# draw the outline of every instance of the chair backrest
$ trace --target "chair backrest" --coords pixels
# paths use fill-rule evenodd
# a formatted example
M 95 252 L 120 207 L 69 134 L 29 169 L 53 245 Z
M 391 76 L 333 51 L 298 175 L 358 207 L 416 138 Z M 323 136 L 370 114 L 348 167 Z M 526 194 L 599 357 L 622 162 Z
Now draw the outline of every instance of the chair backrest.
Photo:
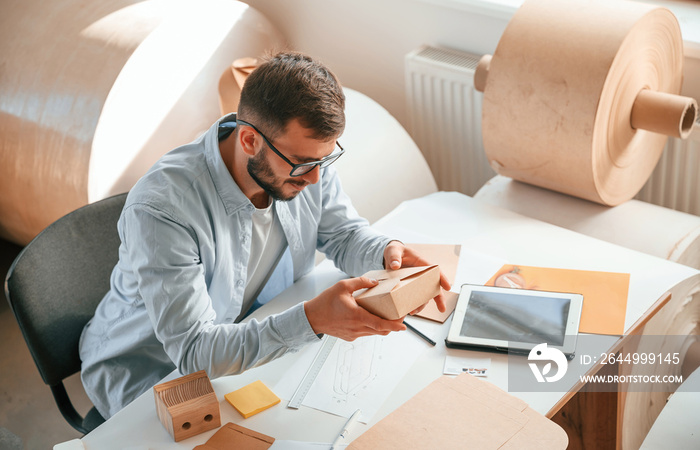
M 98 304 L 109 288 L 110 275 L 118 259 L 119 237 L 117 231 L 117 222 L 125 201 L 126 194 L 120 194 L 80 208 L 59 219 L 36 236 L 19 254 L 8 271 L 5 283 L 5 290 L 9 303 L 44 382 L 50 386 L 58 385 L 64 379 L 80 370 L 81 364 L 78 351 L 79 340 L 84 325 L 91 319 Z

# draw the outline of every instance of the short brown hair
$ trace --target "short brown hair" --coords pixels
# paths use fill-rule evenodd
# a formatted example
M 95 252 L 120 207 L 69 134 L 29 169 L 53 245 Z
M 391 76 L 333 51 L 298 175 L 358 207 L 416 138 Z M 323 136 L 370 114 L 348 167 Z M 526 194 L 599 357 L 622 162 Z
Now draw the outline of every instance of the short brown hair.
M 281 52 L 266 60 L 249 75 L 242 90 L 238 110 L 238 117 L 254 124 L 272 139 L 283 132 L 290 120 L 297 119 L 303 127 L 313 131 L 313 138 L 324 141 L 334 139 L 343 132 L 345 125 L 345 97 L 339 82 L 335 75 L 317 60 L 298 52 Z

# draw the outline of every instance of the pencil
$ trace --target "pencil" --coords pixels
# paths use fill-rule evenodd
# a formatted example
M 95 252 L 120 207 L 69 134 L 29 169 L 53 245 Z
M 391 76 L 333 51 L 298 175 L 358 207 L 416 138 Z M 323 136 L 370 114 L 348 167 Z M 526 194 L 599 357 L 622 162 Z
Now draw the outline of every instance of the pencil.
M 436 342 L 430 338 L 410 324 L 404 321 L 403 323 L 407 328 L 415 333 L 420 337 L 433 346 L 435 346 Z

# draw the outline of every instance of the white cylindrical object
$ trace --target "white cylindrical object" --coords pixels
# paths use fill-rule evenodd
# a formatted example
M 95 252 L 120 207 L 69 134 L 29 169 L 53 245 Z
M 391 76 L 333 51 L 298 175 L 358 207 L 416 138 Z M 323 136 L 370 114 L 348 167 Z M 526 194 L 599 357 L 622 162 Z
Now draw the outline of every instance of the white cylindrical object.
M 571 196 L 519 182 L 503 176 L 496 176 L 484 185 L 475 195 L 475 199 L 530 217 L 625 247 L 700 269 L 700 217 L 636 200 L 631 200 L 614 207 L 609 207 Z
M 346 103 L 346 125 L 345 130 L 339 141 L 348 151 L 334 164 L 341 178 L 344 190 L 351 198 L 355 207 L 362 216 L 373 222 L 389 213 L 403 201 L 424 196 L 437 191 L 437 184 L 423 155 L 408 133 L 392 115 L 378 103 L 360 92 L 345 87 Z
M 76 0 L 46 2 L 27 0 L 2 9 L 0 16 L 0 52 L 3 56 L 0 110 L 0 236 L 23 246 L 53 221 L 74 209 L 117 193 L 128 191 L 159 157 L 173 148 L 193 140 L 219 117 L 218 84 L 221 75 L 237 58 L 262 54 L 285 46 L 281 35 L 262 14 L 242 2 L 230 0 L 123 0 L 88 3 Z

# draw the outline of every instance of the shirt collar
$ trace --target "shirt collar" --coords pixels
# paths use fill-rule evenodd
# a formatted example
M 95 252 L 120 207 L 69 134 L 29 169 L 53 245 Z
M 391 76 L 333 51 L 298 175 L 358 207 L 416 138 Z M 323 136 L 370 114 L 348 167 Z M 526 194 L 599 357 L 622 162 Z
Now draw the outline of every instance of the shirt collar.
M 227 122 L 235 122 L 236 118 L 236 113 L 231 113 L 221 118 L 216 122 L 212 126 L 207 132 L 205 136 L 205 151 L 207 164 L 214 184 L 219 196 L 223 203 L 228 215 L 235 213 L 238 210 L 248 205 L 253 206 L 248 198 L 243 193 L 232 177 L 221 156 L 218 141 L 219 124 Z

